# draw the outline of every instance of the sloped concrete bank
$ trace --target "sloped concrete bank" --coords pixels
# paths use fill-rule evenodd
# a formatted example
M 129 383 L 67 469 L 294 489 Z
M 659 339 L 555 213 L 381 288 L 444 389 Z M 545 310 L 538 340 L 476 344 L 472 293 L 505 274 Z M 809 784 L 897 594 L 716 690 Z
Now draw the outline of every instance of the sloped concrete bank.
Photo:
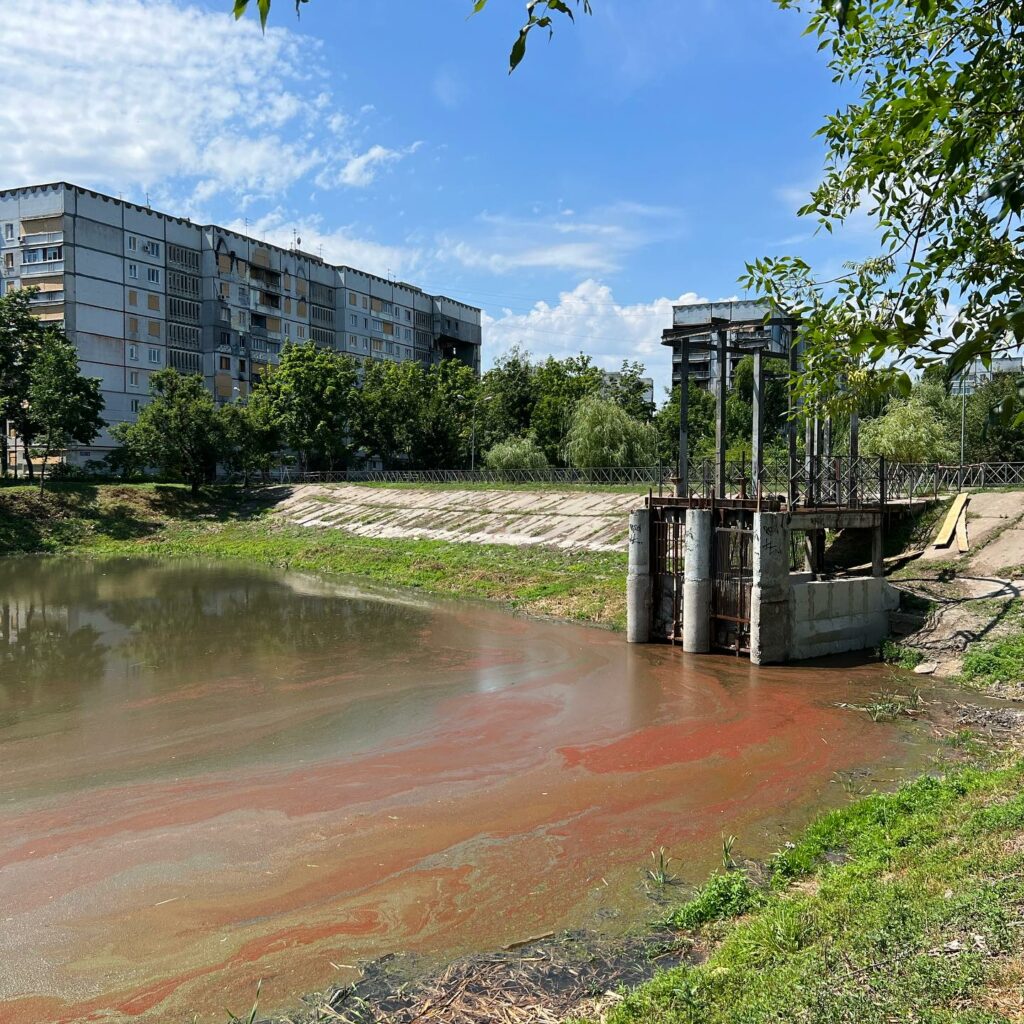
M 339 529 L 361 537 L 427 539 L 520 546 L 541 545 L 555 548 L 600 551 L 625 551 L 629 512 L 643 500 L 639 493 L 585 492 L 572 491 L 444 490 L 371 487 L 343 483 L 339 485 L 302 485 L 275 509 L 275 514 L 290 523 L 300 526 Z

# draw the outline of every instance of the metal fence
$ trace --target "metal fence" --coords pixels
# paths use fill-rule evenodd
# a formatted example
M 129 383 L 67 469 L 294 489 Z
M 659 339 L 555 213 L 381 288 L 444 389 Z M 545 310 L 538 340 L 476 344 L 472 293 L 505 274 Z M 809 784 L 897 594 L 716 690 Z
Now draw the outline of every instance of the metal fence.
M 762 496 L 775 496 L 813 507 L 867 507 L 950 494 L 965 489 L 1007 487 L 1024 489 L 1024 463 L 983 463 L 959 465 L 897 463 L 876 457 L 839 457 L 801 460 L 791 476 L 787 459 L 766 460 L 758 481 L 748 460 L 726 460 L 723 492 L 732 496 L 757 497 L 759 483 Z M 287 466 L 278 467 L 269 475 L 272 483 L 490 484 L 612 486 L 673 490 L 676 479 L 674 466 L 661 465 L 648 467 L 601 467 L 589 468 L 555 467 L 529 470 L 344 470 L 304 473 Z M 691 495 L 708 499 L 714 494 L 717 468 L 714 459 L 692 460 L 685 490 Z

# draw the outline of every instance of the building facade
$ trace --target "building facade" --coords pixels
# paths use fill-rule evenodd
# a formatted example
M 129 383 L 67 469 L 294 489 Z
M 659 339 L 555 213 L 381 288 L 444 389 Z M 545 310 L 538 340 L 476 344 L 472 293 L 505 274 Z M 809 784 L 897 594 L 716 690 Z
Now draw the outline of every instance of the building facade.
M 100 379 L 108 425 L 133 421 L 148 399 L 150 374 L 166 367 L 202 375 L 219 404 L 245 397 L 268 367 L 277 362 L 284 344 L 309 342 L 363 359 L 415 360 L 426 366 L 451 357 L 481 372 L 481 311 L 458 301 L 348 267 L 332 265 L 296 247 L 288 250 L 214 225 L 202 225 L 66 183 L 0 190 L 0 294 L 16 288 L 39 288 L 32 304 L 39 319 L 62 325 L 78 352 L 82 373 Z M 101 458 L 115 445 L 107 428 L 90 448 L 67 453 L 71 463 Z M 19 457 L 12 444 L 9 458 Z

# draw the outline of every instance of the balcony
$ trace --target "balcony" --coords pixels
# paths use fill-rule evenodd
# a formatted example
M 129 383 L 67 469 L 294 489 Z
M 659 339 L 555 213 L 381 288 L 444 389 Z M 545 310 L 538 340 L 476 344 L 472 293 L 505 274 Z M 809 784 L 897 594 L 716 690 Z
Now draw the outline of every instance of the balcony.
M 20 240 L 22 245 L 29 246 L 56 244 L 62 244 L 64 240 L 63 231 L 52 231 L 48 232 L 37 232 L 24 235 Z
M 60 304 L 65 301 L 65 292 L 61 290 L 39 292 L 31 297 L 30 302 L 32 306 Z
M 42 261 L 35 263 L 21 265 L 20 272 L 22 277 L 38 276 L 48 274 L 63 273 L 64 269 L 64 259 L 59 260 Z

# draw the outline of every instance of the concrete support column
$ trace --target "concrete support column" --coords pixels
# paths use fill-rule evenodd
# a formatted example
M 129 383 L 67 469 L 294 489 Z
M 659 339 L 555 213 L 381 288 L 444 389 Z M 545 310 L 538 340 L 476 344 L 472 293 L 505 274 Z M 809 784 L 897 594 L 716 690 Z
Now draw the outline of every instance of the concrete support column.
M 627 581 L 627 621 L 626 638 L 628 643 L 648 643 L 650 639 L 652 604 L 651 549 L 650 541 L 651 529 L 651 509 L 643 508 L 630 512 L 629 529 Z
M 751 594 L 751 661 L 755 664 L 781 663 L 788 659 L 791 642 L 791 627 L 789 567 L 789 531 L 787 513 L 760 512 L 754 514 L 753 541 L 753 582 Z
M 706 509 L 688 509 L 686 515 L 684 592 L 683 597 L 683 650 L 689 653 L 707 653 L 710 649 L 710 625 L 712 584 L 711 575 L 711 548 L 714 536 L 712 513 Z
M 880 524 L 872 529 L 872 575 L 876 577 L 883 577 L 884 571 L 883 526 Z

